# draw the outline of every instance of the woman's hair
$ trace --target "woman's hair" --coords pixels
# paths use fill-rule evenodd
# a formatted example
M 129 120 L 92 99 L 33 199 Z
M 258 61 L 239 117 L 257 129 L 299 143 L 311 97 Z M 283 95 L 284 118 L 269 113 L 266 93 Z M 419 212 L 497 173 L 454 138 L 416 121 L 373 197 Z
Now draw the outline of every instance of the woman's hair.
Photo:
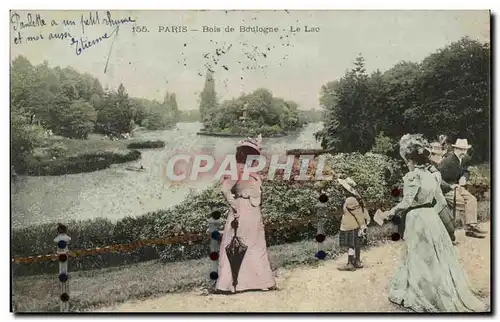
M 236 160 L 238 164 L 246 164 L 247 158 L 248 156 L 253 155 L 260 155 L 260 153 L 256 150 L 250 147 L 246 146 L 241 146 L 243 147 L 238 147 L 236 151 Z
M 410 160 L 417 165 L 424 165 L 430 163 L 430 153 L 431 147 L 427 140 L 423 136 L 422 134 L 405 134 L 400 140 L 400 154 L 403 159 L 407 161 Z
M 416 148 L 411 152 L 405 156 L 407 160 L 411 160 L 414 164 L 418 165 L 422 165 L 429 164 L 430 162 L 430 154 L 429 150 Z

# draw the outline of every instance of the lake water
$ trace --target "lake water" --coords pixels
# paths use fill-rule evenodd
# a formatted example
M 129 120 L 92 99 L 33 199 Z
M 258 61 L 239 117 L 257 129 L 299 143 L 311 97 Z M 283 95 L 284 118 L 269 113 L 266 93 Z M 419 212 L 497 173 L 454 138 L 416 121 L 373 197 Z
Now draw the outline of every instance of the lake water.
M 190 189 L 203 189 L 213 183 L 207 180 L 194 182 L 173 188 L 168 185 L 163 173 L 168 159 L 174 154 L 180 152 L 197 152 L 204 151 L 220 157 L 228 153 L 234 153 L 235 145 L 241 138 L 224 138 L 201 136 L 195 134 L 202 128 L 201 123 L 178 123 L 177 130 L 142 132 L 136 132 L 135 137 L 141 140 L 165 140 L 166 146 L 162 149 L 142 150 L 142 159 L 138 162 L 115 165 L 108 169 L 94 172 L 59 176 L 46 176 L 42 177 L 20 176 L 18 181 L 12 184 L 12 224 L 14 228 L 43 223 L 65 222 L 72 219 L 89 219 L 101 217 L 114 221 L 127 216 L 135 216 L 167 208 L 183 201 Z M 319 148 L 320 144 L 314 138 L 314 133 L 322 127 L 321 123 L 313 123 L 306 126 L 301 133 L 289 137 L 263 139 L 263 149 L 275 153 L 284 153 L 286 149 L 303 148 Z M 146 171 L 138 172 L 125 170 L 127 166 L 140 164 L 145 167 Z

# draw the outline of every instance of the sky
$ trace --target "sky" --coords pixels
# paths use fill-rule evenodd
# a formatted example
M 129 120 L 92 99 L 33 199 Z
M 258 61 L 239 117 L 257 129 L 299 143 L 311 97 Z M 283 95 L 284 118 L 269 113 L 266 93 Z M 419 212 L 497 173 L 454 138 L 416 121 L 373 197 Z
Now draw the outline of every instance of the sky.
M 340 78 L 350 68 L 359 52 L 365 57 L 367 71 L 386 70 L 401 61 L 420 61 L 433 52 L 465 36 L 482 41 L 490 41 L 490 11 L 303 11 L 111 11 L 111 19 L 119 23 L 119 28 L 107 25 L 108 15 L 103 11 L 11 11 L 11 59 L 23 54 L 35 65 L 47 60 L 50 66 L 70 66 L 81 72 L 87 72 L 98 78 L 105 87 L 116 88 L 122 82 L 131 96 L 162 100 L 166 91 L 175 92 L 180 110 L 196 109 L 205 78 L 207 68 L 213 70 L 217 93 L 220 99 L 230 99 L 262 87 L 269 89 L 275 96 L 296 101 L 302 109 L 318 108 L 321 85 Z M 240 26 L 279 29 L 272 32 L 240 32 Z M 90 14 L 99 24 L 82 26 L 82 19 L 90 22 Z M 214 28 L 219 27 L 221 32 L 203 32 L 203 26 Z M 52 35 L 66 33 L 66 39 L 49 39 Z M 173 26 L 184 27 L 186 32 L 172 32 Z M 97 39 L 101 39 L 92 46 L 82 45 Z M 20 34 L 22 43 L 14 44 Z M 235 31 L 224 31 L 231 26 Z M 39 26 L 42 18 L 46 25 Z

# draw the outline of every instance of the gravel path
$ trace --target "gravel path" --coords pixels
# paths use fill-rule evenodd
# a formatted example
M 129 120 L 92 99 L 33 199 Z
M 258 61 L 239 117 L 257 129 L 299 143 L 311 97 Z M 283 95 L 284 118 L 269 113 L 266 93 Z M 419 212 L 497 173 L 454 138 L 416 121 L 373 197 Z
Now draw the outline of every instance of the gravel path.
M 403 310 L 387 300 L 387 284 L 400 262 L 402 242 L 388 242 L 362 253 L 362 259 L 366 265 L 363 269 L 353 272 L 338 271 L 337 267 L 345 263 L 348 255 L 344 255 L 337 259 L 323 262 L 316 267 L 300 267 L 278 271 L 277 276 L 279 290 L 271 292 L 251 292 L 232 295 L 203 295 L 200 290 L 187 293 L 171 294 L 149 300 L 126 302 L 112 308 L 106 308 L 98 311 L 131 312 L 397 312 Z M 462 263 L 467 271 L 470 282 L 488 304 L 490 293 L 490 236 L 484 239 L 466 238 L 463 231 L 457 231 L 457 238 L 459 242 L 457 249 Z M 490 230 L 490 222 L 483 225 Z

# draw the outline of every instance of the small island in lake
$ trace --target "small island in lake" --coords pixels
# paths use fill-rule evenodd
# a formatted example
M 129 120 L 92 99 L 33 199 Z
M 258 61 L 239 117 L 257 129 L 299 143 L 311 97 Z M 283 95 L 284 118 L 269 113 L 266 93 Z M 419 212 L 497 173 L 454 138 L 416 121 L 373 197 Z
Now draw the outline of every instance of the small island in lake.
M 204 88 L 200 96 L 200 112 L 201 118 L 204 128 L 197 133 L 201 135 L 227 137 L 239 137 L 254 136 L 260 133 L 264 137 L 280 137 L 296 133 L 301 130 L 306 123 L 299 110 L 297 103 L 273 96 L 269 90 L 262 88 L 256 90 L 252 93 L 218 103 L 217 100 L 213 75 L 210 71 L 207 71 Z

